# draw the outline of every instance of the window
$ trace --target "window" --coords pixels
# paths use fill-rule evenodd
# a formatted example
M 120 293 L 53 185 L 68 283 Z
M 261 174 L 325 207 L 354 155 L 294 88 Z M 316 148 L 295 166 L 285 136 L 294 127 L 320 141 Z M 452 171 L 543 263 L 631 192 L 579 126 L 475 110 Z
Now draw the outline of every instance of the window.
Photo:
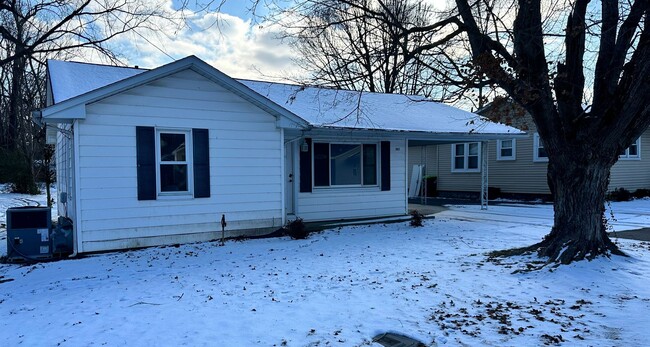
M 480 142 L 475 142 L 471 143 L 452 144 L 452 172 L 480 172 L 479 162 L 480 163 Z
M 158 152 L 157 160 L 158 168 L 158 190 L 161 194 L 170 193 L 190 193 L 191 181 L 191 170 L 190 157 L 188 154 L 190 134 L 189 131 L 166 131 L 162 130 L 158 132 L 157 144 Z
M 378 160 L 377 144 L 360 144 L 314 143 L 313 151 L 314 179 L 314 187 L 343 186 L 376 186 L 378 182 L 377 175 L 377 166 Z
M 547 162 L 548 158 L 547 153 L 541 140 L 538 133 L 534 133 L 533 161 L 536 162 Z
M 516 160 L 516 144 L 515 139 L 509 139 L 507 140 L 497 140 L 497 160 Z
M 641 145 L 641 140 L 642 139 L 638 138 L 637 139 L 630 147 L 626 148 L 624 152 L 619 156 L 619 159 L 628 160 L 639 160 L 641 157 L 640 153 L 641 149 L 640 147 Z
M 184 130 L 172 129 L 159 129 L 149 126 L 136 126 L 137 200 L 156 200 L 159 196 L 180 195 L 191 195 L 195 198 L 210 198 L 210 167 L 209 130 L 198 128 Z

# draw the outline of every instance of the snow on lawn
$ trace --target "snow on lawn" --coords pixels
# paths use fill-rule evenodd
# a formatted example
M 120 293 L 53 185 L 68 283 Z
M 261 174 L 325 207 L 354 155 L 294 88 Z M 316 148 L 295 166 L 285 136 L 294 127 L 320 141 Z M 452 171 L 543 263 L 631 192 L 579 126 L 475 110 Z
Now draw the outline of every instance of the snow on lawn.
M 371 338 L 382 331 L 396 331 L 419 339 L 430 345 L 511 346 L 554 344 L 570 346 L 616 345 L 645 346 L 650 325 L 650 243 L 622 240 L 617 241 L 631 257 L 615 257 L 537 271 L 512 273 L 536 258 L 517 258 L 488 262 L 484 252 L 534 243 L 547 233 L 552 205 L 515 205 L 491 206 L 489 211 L 479 211 L 477 206 L 454 206 L 419 228 L 411 228 L 408 223 L 347 227 L 312 235 L 308 240 L 291 240 L 287 238 L 227 242 L 223 248 L 213 242 L 102 254 L 79 259 L 25 266 L 0 264 L 0 301 L 0 340 L 6 345 L 127 345 L 294 346 L 372 346 Z M 650 201 L 611 204 L 621 224 L 650 225 Z

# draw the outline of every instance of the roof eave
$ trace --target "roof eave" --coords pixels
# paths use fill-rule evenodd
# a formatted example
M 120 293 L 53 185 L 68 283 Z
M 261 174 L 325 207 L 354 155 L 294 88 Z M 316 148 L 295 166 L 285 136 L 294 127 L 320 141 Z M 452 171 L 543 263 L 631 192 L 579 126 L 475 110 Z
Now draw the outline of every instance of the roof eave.
M 86 118 L 85 106 L 92 103 L 117 94 L 127 90 L 153 81 L 186 69 L 191 69 L 254 104 L 278 118 L 278 126 L 285 127 L 308 128 L 308 122 L 259 94 L 194 56 L 190 56 L 171 63 L 116 82 L 61 102 L 57 103 L 42 110 L 43 120 L 47 122 L 50 118 L 69 120 Z M 280 121 L 283 117 L 287 119 Z
M 526 138 L 530 136 L 527 132 L 511 133 L 491 133 L 469 132 L 439 132 L 412 130 L 380 129 L 364 128 L 345 127 L 313 125 L 311 132 L 316 134 L 321 133 L 326 133 L 346 131 L 370 134 L 380 134 L 398 137 L 406 137 L 411 140 L 430 140 L 434 139 L 444 141 L 459 141 L 463 142 L 472 141 L 483 141 L 518 138 Z

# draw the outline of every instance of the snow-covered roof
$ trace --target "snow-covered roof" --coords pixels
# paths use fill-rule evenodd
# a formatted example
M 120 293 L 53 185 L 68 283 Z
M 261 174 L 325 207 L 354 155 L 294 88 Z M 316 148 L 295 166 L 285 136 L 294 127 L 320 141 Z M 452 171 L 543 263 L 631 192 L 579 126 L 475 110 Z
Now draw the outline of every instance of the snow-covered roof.
M 86 93 L 141 73 L 148 70 L 144 69 L 112 66 L 84 63 L 53 60 L 48 60 L 48 73 L 51 85 L 54 103 L 58 103 Z
M 525 134 L 521 131 L 505 125 L 492 122 L 481 116 L 450 106 L 429 101 L 423 97 L 392 94 L 363 92 L 279 83 L 248 80 L 237 80 L 246 87 L 304 120 L 311 126 L 321 128 L 343 128 L 453 134 Z M 51 60 L 47 62 L 54 103 L 60 103 L 151 70 Z
M 423 97 L 394 94 L 363 92 L 247 80 L 238 81 L 304 119 L 314 126 L 321 127 L 332 127 L 443 133 L 468 133 L 472 132 L 494 134 L 509 133 L 518 134 L 522 131 L 505 125 L 492 122 L 476 114 L 443 104 L 430 101 Z

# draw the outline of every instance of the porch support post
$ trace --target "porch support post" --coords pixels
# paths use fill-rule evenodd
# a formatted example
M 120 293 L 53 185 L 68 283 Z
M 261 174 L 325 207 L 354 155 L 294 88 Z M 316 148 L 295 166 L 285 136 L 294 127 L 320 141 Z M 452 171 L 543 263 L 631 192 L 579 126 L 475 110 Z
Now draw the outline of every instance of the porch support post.
M 484 140 L 481 144 L 481 210 L 488 210 L 488 142 Z

